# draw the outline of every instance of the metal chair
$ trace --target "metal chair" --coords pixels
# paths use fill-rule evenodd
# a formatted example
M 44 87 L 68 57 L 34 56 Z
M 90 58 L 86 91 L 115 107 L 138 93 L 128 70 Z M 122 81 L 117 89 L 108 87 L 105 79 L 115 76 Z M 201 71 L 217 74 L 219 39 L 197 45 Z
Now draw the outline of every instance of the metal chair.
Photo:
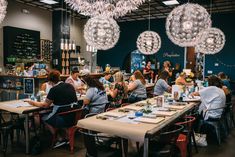
M 75 132 L 77 131 L 78 127 L 76 125 L 77 121 L 81 119 L 82 117 L 82 115 L 83 109 L 79 108 L 80 109 L 72 109 L 68 111 L 58 113 L 57 115 L 62 116 L 66 116 L 71 114 L 75 114 L 74 122 L 73 123 L 74 125 L 70 127 L 66 128 L 65 127 L 67 135 L 69 139 L 67 140 L 69 140 L 70 150 L 71 153 L 74 153 L 74 140 Z M 57 136 L 58 129 L 56 128 L 54 128 L 55 132 L 56 133 L 52 135 L 52 146 L 55 143 Z
M 193 125 L 196 119 L 195 117 L 191 116 L 185 116 L 182 121 L 175 123 L 178 125 L 183 125 L 185 128 L 183 132 L 178 136 L 176 144 L 180 150 L 181 154 L 181 157 L 186 157 L 187 155 L 192 156 L 192 144 L 191 139 L 193 139 L 194 145 L 197 153 L 198 151 L 196 143 L 193 129 Z
M 111 155 L 116 154 L 115 156 L 120 156 L 120 152 L 117 148 L 108 147 L 104 145 L 103 146 L 103 141 L 115 141 L 119 143 L 120 143 L 120 138 L 111 136 L 109 136 L 106 134 L 93 131 L 85 129 L 80 129 L 79 131 L 84 137 L 84 144 L 86 148 L 86 157 L 90 157 L 107 156 Z M 98 114 L 94 113 L 89 113 L 91 114 L 87 114 L 85 118 L 88 118 L 92 116 L 96 116 Z
M 202 121 L 201 122 L 199 131 L 202 132 L 202 128 L 205 126 L 209 125 L 209 126 L 213 127 L 213 128 L 215 131 L 217 141 L 220 146 L 221 142 L 221 129 L 223 129 L 223 131 L 225 134 L 226 137 L 227 135 L 227 131 L 225 125 L 225 107 L 219 107 L 221 108 L 208 109 L 205 113 Z M 204 120 L 205 119 L 205 116 L 207 112 L 217 110 L 221 110 L 221 109 L 223 110 L 222 114 L 220 118 L 209 118 L 208 120 Z M 208 133 L 207 129 L 206 132 L 207 133 Z
M 7 122 L 2 115 L 2 111 L 0 111 L 0 128 L 1 136 L 0 134 L 3 143 L 2 144 L 2 150 L 4 157 L 6 156 L 7 149 L 8 143 L 8 138 L 10 135 L 11 139 L 11 144 L 13 144 L 13 125 L 11 121 L 9 121 Z
M 161 157 L 162 156 L 167 157 L 165 156 L 169 157 L 173 156 L 176 152 L 176 142 L 179 135 L 182 131 L 183 131 L 184 127 L 183 125 L 172 125 L 162 131 L 159 136 L 150 141 L 149 148 L 150 152 L 149 153 L 150 156 L 157 156 Z

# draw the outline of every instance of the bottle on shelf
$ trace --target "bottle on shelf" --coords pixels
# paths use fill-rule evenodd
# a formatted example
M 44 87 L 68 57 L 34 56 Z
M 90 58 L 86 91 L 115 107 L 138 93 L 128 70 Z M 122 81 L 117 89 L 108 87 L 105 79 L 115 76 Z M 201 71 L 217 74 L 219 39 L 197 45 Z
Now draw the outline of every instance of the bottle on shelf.
M 63 66 L 62 71 L 62 75 L 65 75 L 65 68 Z

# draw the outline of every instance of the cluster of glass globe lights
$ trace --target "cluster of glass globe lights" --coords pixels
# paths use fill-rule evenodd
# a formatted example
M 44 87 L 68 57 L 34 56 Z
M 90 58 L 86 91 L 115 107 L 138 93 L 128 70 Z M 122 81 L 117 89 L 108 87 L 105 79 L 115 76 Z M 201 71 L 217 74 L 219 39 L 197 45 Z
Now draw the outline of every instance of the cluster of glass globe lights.
M 196 52 L 198 52 L 206 54 L 214 54 L 219 52 L 224 46 L 225 42 L 225 38 L 224 33 L 220 30 L 216 28 L 211 28 L 211 19 L 209 14 L 206 10 L 206 9 L 199 5 L 197 4 L 187 3 L 182 5 L 181 5 L 172 10 L 172 11 L 168 16 L 166 20 L 166 32 L 169 38 L 173 43 L 182 47 L 196 47 Z
M 92 45 L 94 47 L 99 50 L 106 50 L 111 48 L 114 47 L 118 40 L 120 35 L 120 32 L 119 27 L 117 23 L 113 18 L 117 18 L 123 16 L 132 11 L 138 9 L 138 6 L 142 4 L 146 0 L 65 0 L 66 3 L 69 4 L 71 8 L 86 16 L 91 16 L 91 17 L 87 22 L 84 29 L 84 37 L 88 45 Z
M 197 45 L 197 51 L 204 53 L 213 54 L 218 52 L 223 48 L 225 41 L 224 33 L 220 31 L 218 32 L 219 29 L 215 29 L 209 33 L 204 33 L 210 30 L 211 25 L 211 21 L 210 16 L 206 10 L 206 9 L 197 4 L 187 3 L 177 7 L 171 12 L 167 18 L 166 23 L 166 32 L 170 40 L 177 45 L 184 47 Z M 129 12 L 138 8 L 145 0 L 128 0 L 124 2 L 123 0 L 66 0 L 67 3 L 75 10 L 81 13 L 92 17 L 85 26 L 84 32 L 84 36 L 86 40 L 89 45 L 94 45 L 95 49 L 105 50 L 109 49 L 115 46 L 119 38 L 120 33 L 118 24 L 111 18 L 117 18 L 123 16 Z M 156 53 L 160 49 L 161 45 L 161 39 L 159 35 L 155 32 L 151 31 L 145 31 L 138 36 L 137 43 L 137 47 L 141 53 L 149 55 Z M 214 32 L 215 39 L 213 38 L 214 43 L 206 35 L 210 34 L 211 37 Z

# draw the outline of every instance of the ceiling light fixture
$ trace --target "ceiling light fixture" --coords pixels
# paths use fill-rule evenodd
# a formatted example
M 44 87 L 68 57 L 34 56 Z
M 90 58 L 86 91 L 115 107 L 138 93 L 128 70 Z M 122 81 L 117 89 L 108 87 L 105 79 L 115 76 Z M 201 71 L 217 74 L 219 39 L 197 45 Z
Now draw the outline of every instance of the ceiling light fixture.
M 116 18 L 123 16 L 132 11 L 138 9 L 139 5 L 140 5 L 146 1 L 144 0 L 65 0 L 66 3 L 74 10 L 75 10 L 83 15 L 88 16 L 94 17 L 95 16 L 100 16 L 100 15 L 109 17 Z
M 176 5 L 180 3 L 176 0 L 167 0 L 162 2 L 163 3 L 166 5 Z
M 84 37 L 88 45 L 92 46 L 93 47 L 98 50 L 107 50 L 115 46 L 119 38 L 120 32 L 119 27 L 117 23 L 114 19 L 101 16 L 95 16 L 97 17 L 90 18 L 85 25 L 84 30 Z
M 40 2 L 45 3 L 51 5 L 59 3 L 58 2 L 54 0 L 40 0 Z
M 223 48 L 225 44 L 225 36 L 223 32 L 220 29 L 216 28 L 210 28 L 208 29 L 203 31 L 199 34 L 201 37 L 201 39 L 199 43 L 196 47 L 196 52 L 198 52 L 206 54 L 215 54 L 221 51 Z
M 148 27 L 148 31 L 145 31 L 140 34 L 137 39 L 137 42 L 136 42 L 138 50 L 143 54 L 147 55 L 151 55 L 157 53 L 159 50 L 161 46 L 161 39 L 159 35 L 155 32 L 150 30 L 151 23 L 150 18 L 150 14 L 151 16 L 150 11 L 151 11 L 150 8 L 150 0 L 149 1 L 149 12 Z
M 7 12 L 6 13 L 7 5 L 8 4 L 6 0 L 0 0 L 0 23 L 2 23 L 2 21 L 3 21 L 5 17 Z
M 211 27 L 211 21 L 210 16 L 206 9 L 203 7 L 197 4 L 190 3 L 186 3 L 177 7 L 171 11 L 166 20 L 166 32 L 169 38 L 173 43 L 182 47 L 188 47 L 197 45 L 200 39 L 198 35 L 200 32 Z

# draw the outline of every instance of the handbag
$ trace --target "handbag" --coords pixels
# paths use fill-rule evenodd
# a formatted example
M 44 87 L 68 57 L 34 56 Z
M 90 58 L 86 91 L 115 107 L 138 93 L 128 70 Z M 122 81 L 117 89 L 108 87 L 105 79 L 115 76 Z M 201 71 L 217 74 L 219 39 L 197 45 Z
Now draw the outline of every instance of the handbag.
M 206 138 L 206 134 L 203 134 L 195 133 L 195 140 L 197 145 L 202 147 L 206 147 L 208 145 L 207 142 Z

